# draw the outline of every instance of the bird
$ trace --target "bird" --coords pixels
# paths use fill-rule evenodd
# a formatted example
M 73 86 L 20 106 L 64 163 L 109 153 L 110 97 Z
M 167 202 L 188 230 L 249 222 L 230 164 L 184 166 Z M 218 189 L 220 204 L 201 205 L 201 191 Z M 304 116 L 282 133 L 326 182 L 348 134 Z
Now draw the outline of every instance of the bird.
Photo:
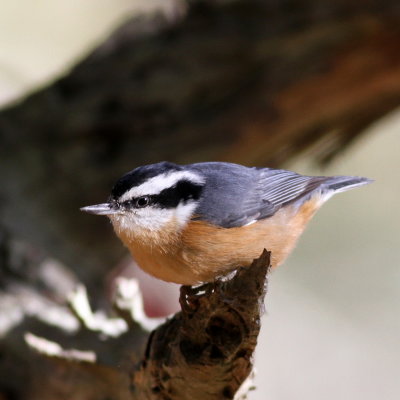
M 184 165 L 164 161 L 158 163 L 140 166 L 123 175 L 114 185 L 107 202 L 80 208 L 84 212 L 108 216 L 116 234 L 142 269 L 154 277 L 169 282 L 192 286 L 214 281 L 230 273 L 239 267 L 247 266 L 266 249 L 271 252 L 271 266 L 276 267 L 282 264 L 293 249 L 299 237 L 314 214 L 332 195 L 370 183 L 371 179 L 355 176 L 308 176 L 282 169 L 251 167 L 225 162 L 203 162 Z

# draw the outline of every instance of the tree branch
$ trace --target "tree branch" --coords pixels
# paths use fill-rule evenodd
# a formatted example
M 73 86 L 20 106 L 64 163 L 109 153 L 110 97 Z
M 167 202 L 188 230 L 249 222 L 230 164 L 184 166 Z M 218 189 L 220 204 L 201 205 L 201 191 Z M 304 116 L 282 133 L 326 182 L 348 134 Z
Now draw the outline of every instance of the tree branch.
M 162 399 L 199 400 L 204 399 L 211 400 L 232 399 L 239 388 L 252 371 L 252 358 L 256 345 L 260 327 L 260 316 L 262 311 L 265 292 L 265 278 L 269 263 L 269 253 L 265 252 L 250 267 L 239 269 L 233 278 L 204 285 L 198 288 L 182 287 L 180 298 L 182 311 L 155 331 L 150 337 L 145 357 L 133 378 L 135 392 L 140 393 L 139 399 Z

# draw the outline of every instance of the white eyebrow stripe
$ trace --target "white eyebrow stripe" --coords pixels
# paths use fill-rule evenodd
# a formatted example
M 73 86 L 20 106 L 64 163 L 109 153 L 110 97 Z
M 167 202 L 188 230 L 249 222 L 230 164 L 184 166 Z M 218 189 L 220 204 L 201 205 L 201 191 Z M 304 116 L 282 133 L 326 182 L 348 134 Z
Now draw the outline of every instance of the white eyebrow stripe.
M 165 189 L 172 187 L 181 180 L 185 179 L 196 184 L 204 184 L 204 178 L 199 175 L 194 173 L 190 171 L 174 171 L 162 174 L 161 174 L 149 179 L 140 185 L 132 188 L 128 191 L 123 194 L 119 199 L 120 202 L 123 202 L 127 200 L 141 196 L 148 195 L 156 195 L 160 193 Z

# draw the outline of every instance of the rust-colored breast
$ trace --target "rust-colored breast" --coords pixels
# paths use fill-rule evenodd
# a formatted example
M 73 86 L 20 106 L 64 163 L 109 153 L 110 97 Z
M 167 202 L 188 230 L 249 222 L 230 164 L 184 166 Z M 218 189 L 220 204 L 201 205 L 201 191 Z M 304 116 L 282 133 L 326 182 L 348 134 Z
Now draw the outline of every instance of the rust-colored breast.
M 272 263 L 274 267 L 282 264 L 295 245 L 297 240 L 308 222 L 320 205 L 319 199 L 311 199 L 298 209 L 293 206 L 284 207 L 271 217 L 256 222 L 247 226 L 231 228 L 222 228 L 200 221 L 192 221 L 180 232 L 176 230 L 177 226 L 172 224 L 160 233 L 145 236 L 141 233 L 127 235 L 123 232 L 116 232 L 131 252 L 140 267 L 150 274 L 160 279 L 177 283 L 191 285 L 214 280 L 218 276 L 222 275 L 240 266 L 248 265 L 261 254 L 264 248 L 272 252 Z
M 117 235 L 128 249 L 139 266 L 146 272 L 155 277 L 165 281 L 179 283 L 184 283 L 185 278 L 182 272 L 183 266 L 179 258 L 180 240 L 180 234 L 177 222 L 173 220 L 166 225 L 162 231 L 153 231 L 142 229 L 126 230 L 114 222 L 113 225 Z

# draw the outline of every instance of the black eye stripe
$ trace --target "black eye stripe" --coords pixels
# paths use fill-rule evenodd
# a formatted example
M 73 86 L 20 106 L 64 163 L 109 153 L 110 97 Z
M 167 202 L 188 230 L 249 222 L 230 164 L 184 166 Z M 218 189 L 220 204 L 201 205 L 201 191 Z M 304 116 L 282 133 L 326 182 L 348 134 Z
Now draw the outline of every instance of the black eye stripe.
M 126 208 L 143 208 L 152 205 L 161 208 L 173 208 L 178 206 L 182 202 L 184 203 L 191 200 L 195 201 L 199 199 L 203 187 L 204 186 L 187 180 L 181 180 L 172 187 L 162 190 L 158 195 L 149 195 L 137 197 L 126 201 L 122 203 L 122 206 Z
M 177 184 L 170 188 L 164 189 L 160 194 L 156 196 L 157 202 L 161 207 L 168 208 L 176 207 L 181 202 L 186 202 L 190 200 L 194 200 L 195 201 L 199 199 L 203 186 L 199 184 L 192 182 L 188 180 L 180 180 Z

